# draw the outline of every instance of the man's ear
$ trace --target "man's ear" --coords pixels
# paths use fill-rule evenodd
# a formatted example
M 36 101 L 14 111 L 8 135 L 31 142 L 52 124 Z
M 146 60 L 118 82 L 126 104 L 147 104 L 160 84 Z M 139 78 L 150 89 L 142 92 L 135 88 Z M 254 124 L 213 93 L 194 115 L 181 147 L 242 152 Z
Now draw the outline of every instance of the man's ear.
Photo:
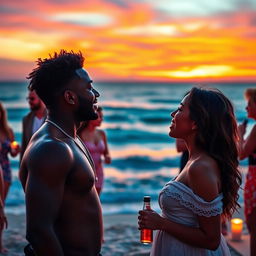
M 77 101 L 77 95 L 73 92 L 70 90 L 66 90 L 64 93 L 64 98 L 67 103 L 71 105 L 75 105 Z

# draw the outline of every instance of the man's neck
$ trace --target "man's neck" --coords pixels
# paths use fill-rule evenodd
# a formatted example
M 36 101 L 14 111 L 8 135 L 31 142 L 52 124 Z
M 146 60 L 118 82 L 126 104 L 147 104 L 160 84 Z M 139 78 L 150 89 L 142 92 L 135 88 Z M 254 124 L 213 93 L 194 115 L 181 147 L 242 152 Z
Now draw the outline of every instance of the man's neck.
M 46 112 L 45 108 L 40 108 L 34 112 L 36 117 L 39 119 L 43 119 L 41 118 L 45 117 L 45 112 Z
M 49 110 L 47 118 L 48 119 L 56 124 L 67 133 L 74 138 L 76 137 L 77 125 L 74 119 L 70 116 L 68 114 L 64 115 L 63 114 L 63 113 L 54 112 Z

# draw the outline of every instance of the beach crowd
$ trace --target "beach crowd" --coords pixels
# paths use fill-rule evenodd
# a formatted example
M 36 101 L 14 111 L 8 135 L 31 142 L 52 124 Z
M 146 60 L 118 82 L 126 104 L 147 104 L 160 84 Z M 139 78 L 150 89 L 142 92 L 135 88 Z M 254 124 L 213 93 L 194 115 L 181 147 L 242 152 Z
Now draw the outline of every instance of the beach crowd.
M 108 242 L 104 237 L 103 219 L 100 196 L 104 183 L 103 163 L 110 164 L 111 158 L 106 133 L 99 128 L 103 120 L 103 109 L 98 104 L 98 99 L 105 91 L 99 92 L 93 87 L 93 80 L 84 68 L 84 58 L 81 52 L 62 50 L 45 59 L 38 59 L 36 66 L 27 77 L 29 81 L 27 100 L 31 111 L 22 119 L 22 141 L 20 146 L 15 139 L 13 131 L 9 124 L 5 108 L 0 103 L 0 254 L 8 252 L 2 241 L 3 230 L 8 227 L 8 221 L 4 212 L 5 201 L 12 180 L 9 155 L 13 157 L 20 155 L 19 178 L 25 194 L 26 210 L 26 234 L 27 244 L 24 249 L 24 255 L 31 256 L 93 256 L 102 255 L 102 244 Z M 178 175 L 167 183 L 159 193 L 160 214 L 152 209 L 141 210 L 138 214 L 138 230 L 156 230 L 150 254 L 152 256 L 186 255 L 191 256 L 229 256 L 230 252 L 225 237 L 225 224 L 239 208 L 238 193 L 242 180 L 242 176 L 238 169 L 239 160 L 249 158 L 249 166 L 244 189 L 244 210 L 247 227 L 250 234 L 250 255 L 256 256 L 256 123 L 246 137 L 247 120 L 238 125 L 234 113 L 232 102 L 218 89 L 197 86 L 186 92 L 177 109 L 170 113 L 169 137 L 176 138 L 178 151 L 183 153 L 181 170 Z M 244 93 L 248 118 L 256 120 L 256 88 L 248 88 Z

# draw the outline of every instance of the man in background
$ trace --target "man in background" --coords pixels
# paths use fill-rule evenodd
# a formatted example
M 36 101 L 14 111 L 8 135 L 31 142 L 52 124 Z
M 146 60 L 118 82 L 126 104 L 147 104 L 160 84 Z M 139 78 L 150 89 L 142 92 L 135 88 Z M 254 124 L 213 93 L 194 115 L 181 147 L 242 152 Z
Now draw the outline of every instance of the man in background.
M 39 129 L 45 120 L 46 119 L 47 111 L 45 105 L 41 99 L 38 96 L 34 90 L 29 90 L 28 96 L 27 98 L 28 104 L 29 102 L 30 112 L 23 118 L 22 125 L 22 139 L 20 157 L 20 162 L 22 158 L 30 139 L 35 132 Z

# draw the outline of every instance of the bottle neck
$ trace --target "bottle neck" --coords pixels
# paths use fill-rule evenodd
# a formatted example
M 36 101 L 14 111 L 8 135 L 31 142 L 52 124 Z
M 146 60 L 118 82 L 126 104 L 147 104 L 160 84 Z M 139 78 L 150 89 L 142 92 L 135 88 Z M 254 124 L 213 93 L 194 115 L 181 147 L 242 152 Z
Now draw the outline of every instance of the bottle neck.
M 150 210 L 151 209 L 150 202 L 144 202 L 144 204 L 143 209 L 146 210 Z

